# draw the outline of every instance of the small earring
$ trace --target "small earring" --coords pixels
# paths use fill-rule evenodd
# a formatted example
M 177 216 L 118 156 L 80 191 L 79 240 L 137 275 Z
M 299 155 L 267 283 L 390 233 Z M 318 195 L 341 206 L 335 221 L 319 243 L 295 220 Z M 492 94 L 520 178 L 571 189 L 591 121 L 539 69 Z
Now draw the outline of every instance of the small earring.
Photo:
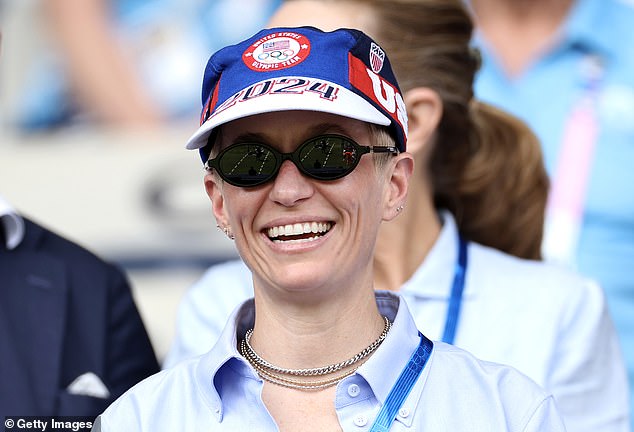
M 400 205 L 396 208 L 396 212 L 399 213 L 404 209 L 404 205 Z
M 217 228 L 223 232 L 230 240 L 234 240 L 235 238 L 234 234 L 231 232 L 230 228 L 226 227 L 222 227 L 219 225 L 217 225 Z

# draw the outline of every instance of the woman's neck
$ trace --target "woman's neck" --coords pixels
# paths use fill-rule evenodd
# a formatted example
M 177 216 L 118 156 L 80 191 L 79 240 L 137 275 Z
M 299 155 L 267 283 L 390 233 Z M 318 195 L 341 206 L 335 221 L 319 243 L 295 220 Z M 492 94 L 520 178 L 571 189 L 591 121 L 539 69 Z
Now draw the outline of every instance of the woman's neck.
M 383 331 L 384 321 L 378 310 L 371 286 L 355 290 L 349 292 L 329 301 L 309 305 L 295 304 L 290 301 L 280 304 L 279 299 L 272 299 L 256 285 L 255 298 L 256 316 L 251 344 L 255 351 L 266 360 L 280 367 L 293 369 L 321 367 L 347 360 L 371 344 Z M 364 281 L 358 281 L 361 286 Z
M 395 219 L 382 225 L 378 237 L 374 260 L 374 279 L 375 289 L 398 291 L 403 284 L 408 280 L 420 266 L 439 237 L 442 227 L 431 197 L 432 193 L 428 184 L 422 179 L 411 179 L 407 202 L 401 214 Z
M 574 4 L 574 0 L 471 0 L 471 6 L 476 24 L 482 34 L 494 51 L 495 55 L 508 76 L 515 77 L 520 75 L 541 55 L 554 43 L 558 32 L 566 17 Z

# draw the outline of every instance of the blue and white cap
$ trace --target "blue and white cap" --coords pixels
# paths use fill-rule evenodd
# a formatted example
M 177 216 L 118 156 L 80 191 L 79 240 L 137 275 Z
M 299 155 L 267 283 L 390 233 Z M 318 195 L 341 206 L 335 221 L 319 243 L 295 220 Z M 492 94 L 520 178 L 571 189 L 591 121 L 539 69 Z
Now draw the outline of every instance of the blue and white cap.
M 186 144 L 186 149 L 200 149 L 206 146 L 209 137 L 215 128 L 230 121 L 261 113 L 292 110 L 304 110 L 325 112 L 388 127 L 392 132 L 400 151 L 405 151 L 407 136 L 407 117 L 402 96 L 388 58 L 380 46 L 362 32 L 350 29 L 341 29 L 328 33 L 311 27 L 275 28 L 262 30 L 249 39 L 238 44 L 226 47 L 215 53 L 209 60 L 204 73 L 202 93 L 203 106 L 199 128 Z

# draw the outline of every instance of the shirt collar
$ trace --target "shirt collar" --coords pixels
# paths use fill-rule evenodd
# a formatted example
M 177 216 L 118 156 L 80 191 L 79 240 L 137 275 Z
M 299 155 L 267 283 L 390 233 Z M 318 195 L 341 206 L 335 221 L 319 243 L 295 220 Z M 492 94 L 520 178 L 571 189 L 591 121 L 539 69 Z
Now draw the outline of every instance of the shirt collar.
M 381 314 L 388 317 L 392 322 L 392 326 L 386 338 L 371 358 L 356 371 L 367 381 L 380 404 L 384 404 L 393 386 L 420 343 L 419 331 L 406 303 L 398 294 L 386 291 L 376 291 L 376 297 L 377 305 Z M 421 377 L 422 383 L 417 383 L 408 400 L 415 404 L 419 399 L 426 380 L 428 367 L 424 368 Z
M 398 294 L 385 291 L 376 291 L 375 295 L 379 312 L 393 322 L 390 332 L 376 352 L 358 369 L 357 374 L 367 381 L 379 401 L 383 404 L 392 386 L 409 360 L 420 341 L 416 325 L 405 303 Z M 254 299 L 249 299 L 234 310 L 216 344 L 208 353 L 202 356 L 196 371 L 196 380 L 207 404 L 220 422 L 223 414 L 222 402 L 214 384 L 215 377 L 224 367 L 229 367 L 246 377 L 259 379 L 248 363 L 239 353 L 237 347 L 238 338 L 242 338 L 248 329 L 253 326 L 255 315 Z M 422 386 L 417 386 L 418 392 L 422 392 Z M 418 396 L 411 399 L 418 400 Z M 389 368 L 384 367 L 389 364 Z
M 6 244 L 7 249 L 11 250 L 16 248 L 22 241 L 25 233 L 24 220 L 2 196 L 0 196 L 0 229 L 3 229 L 5 234 Z
M 253 327 L 255 319 L 255 312 L 254 299 L 251 298 L 240 305 L 234 310 L 214 347 L 207 354 L 203 355 L 197 367 L 196 376 L 197 382 L 201 384 L 200 389 L 207 403 L 215 414 L 218 421 L 222 421 L 223 409 L 222 402 L 214 383 L 214 379 L 221 369 L 225 367 L 230 367 L 244 376 L 260 379 L 248 363 L 240 354 L 237 348 L 238 338 L 243 338 L 247 330 Z
M 617 49 L 614 45 L 614 33 L 607 29 L 614 25 L 617 25 L 618 17 L 614 16 L 618 8 L 615 1 L 593 0 L 577 0 L 572 7 L 562 27 L 561 35 L 563 44 L 570 46 L 576 46 L 592 54 L 596 54 L 602 57 L 607 57 Z

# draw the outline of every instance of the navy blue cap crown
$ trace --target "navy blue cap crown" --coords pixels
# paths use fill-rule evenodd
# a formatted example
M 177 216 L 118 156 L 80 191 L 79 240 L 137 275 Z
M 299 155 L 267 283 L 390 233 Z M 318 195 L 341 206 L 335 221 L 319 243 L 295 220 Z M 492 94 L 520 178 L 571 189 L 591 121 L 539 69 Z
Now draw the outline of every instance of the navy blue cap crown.
M 233 120 L 248 116 L 272 111 L 307 110 L 326 112 L 389 127 L 400 151 L 405 151 L 407 135 L 407 117 L 403 100 L 388 58 L 380 46 L 361 31 L 350 29 L 341 29 L 331 32 L 324 32 L 312 27 L 276 28 L 262 30 L 249 39 L 216 52 L 209 60 L 204 73 L 202 92 L 203 108 L 201 114 L 200 127 L 188 141 L 186 148 L 195 149 L 206 146 L 208 137 L 216 127 Z

